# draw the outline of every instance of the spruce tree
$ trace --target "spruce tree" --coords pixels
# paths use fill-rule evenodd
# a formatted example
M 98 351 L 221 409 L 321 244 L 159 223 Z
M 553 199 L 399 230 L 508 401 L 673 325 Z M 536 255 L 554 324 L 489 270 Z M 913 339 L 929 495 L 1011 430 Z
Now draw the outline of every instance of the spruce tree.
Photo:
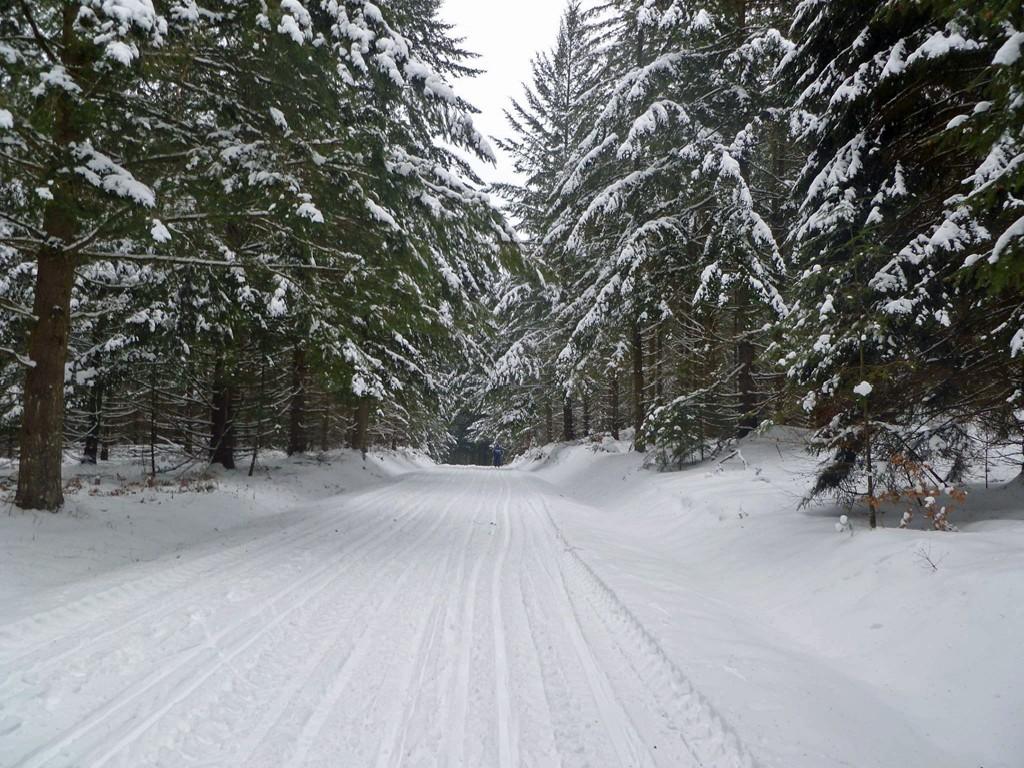
M 414 388 L 434 391 L 433 381 L 463 349 L 500 264 L 515 268 L 513 235 L 456 152 L 490 158 L 490 150 L 447 78 L 472 72 L 448 27 L 437 19 L 438 2 L 374 4 L 353 0 L 342 4 L 286 3 L 277 6 L 177 3 L 163 17 L 144 4 L 26 3 L 0 12 L 5 42 L 0 130 L 3 152 L 2 254 L 6 263 L 30 257 L 2 288 L 16 316 L 0 328 L 12 353 L 28 367 L 22 409 L 8 411 L 23 425 L 18 504 L 49 509 L 59 507 L 65 365 L 72 336 L 82 371 L 120 334 L 148 360 L 182 355 L 206 369 L 192 372 L 208 391 L 211 458 L 231 465 L 245 380 L 252 385 L 252 350 L 298 334 L 318 348 L 314 359 L 323 388 L 349 392 L 361 415 L 371 413 L 370 401 L 401 409 L 422 399 L 405 394 Z M 103 290 L 85 273 L 95 267 L 122 277 L 131 263 L 149 277 L 134 285 L 127 327 L 147 329 L 137 334 L 95 324 L 72 327 L 72 308 L 83 301 L 102 314 Z M 133 357 L 126 352 L 103 359 L 106 374 Z M 16 337 L 24 329 L 31 333 L 27 352 Z M 89 455 L 94 452 L 94 429 L 86 428 Z M 94 391 L 83 399 L 102 412 Z M 25 290 L 35 262 L 34 287 Z M 93 386 L 84 377 L 71 388 Z
M 798 46 L 786 64 L 795 97 L 792 122 L 811 150 L 797 186 L 799 210 L 793 229 L 798 272 L 784 346 L 790 380 L 805 387 L 804 405 L 814 423 L 818 448 L 833 456 L 815 489 L 854 492 L 860 465 L 871 497 L 876 478 L 895 474 L 894 456 L 919 461 L 941 454 L 954 467 L 945 480 L 955 480 L 970 449 L 969 425 L 986 408 L 1012 395 L 1014 376 L 991 356 L 996 337 L 1008 337 L 1007 321 L 1012 310 L 997 294 L 984 294 L 962 271 L 966 257 L 990 247 L 987 217 L 996 209 L 984 205 L 981 219 L 964 200 L 964 180 L 985 162 L 973 142 L 952 140 L 949 134 L 978 110 L 984 83 L 992 77 L 993 58 L 1005 38 L 985 32 L 982 7 L 947 3 L 879 2 L 845 6 L 805 2 L 794 23 Z
M 554 190 L 574 149 L 591 129 L 605 81 L 602 42 L 606 29 L 599 9 L 585 9 L 574 0 L 564 10 L 554 47 L 533 58 L 531 82 L 524 84 L 524 100 L 514 100 L 506 113 L 511 136 L 498 143 L 512 158 L 521 183 L 497 185 L 496 191 L 504 197 L 535 266 L 529 274 L 511 276 L 497 285 L 495 304 L 497 324 L 493 331 L 497 353 L 476 387 L 479 399 L 475 406 L 487 415 L 473 427 L 475 435 L 500 439 L 510 446 L 530 444 L 536 436 L 533 430 L 554 401 L 563 409 L 563 433 L 572 431 L 573 413 L 572 396 L 580 386 L 557 381 L 552 358 L 558 343 L 548 320 L 564 288 L 573 280 L 568 263 L 543 261 L 541 241 L 550 222 Z

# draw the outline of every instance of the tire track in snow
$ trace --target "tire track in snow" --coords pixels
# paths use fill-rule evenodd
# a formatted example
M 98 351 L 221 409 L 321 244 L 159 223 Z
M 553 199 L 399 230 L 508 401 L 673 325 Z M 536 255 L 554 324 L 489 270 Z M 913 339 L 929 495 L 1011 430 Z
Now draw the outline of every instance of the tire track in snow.
M 735 733 L 668 656 L 653 636 L 620 599 L 568 543 L 563 533 L 554 520 L 545 494 L 540 493 L 543 516 L 564 554 L 556 561 L 569 600 L 577 617 L 579 613 L 572 596 L 574 592 L 584 597 L 594 618 L 601 623 L 612 638 L 614 645 L 661 710 L 669 717 L 669 722 L 690 753 L 696 765 L 706 768 L 757 768 L 753 756 Z
M 315 675 L 322 670 L 345 637 L 357 637 L 370 630 L 362 614 L 372 601 L 374 594 L 371 589 L 366 589 L 362 577 L 368 577 L 370 585 L 393 581 L 387 572 L 393 564 L 402 564 L 443 521 L 438 519 L 428 530 L 415 538 L 396 546 L 391 537 L 378 543 L 377 547 L 359 553 L 359 559 L 372 561 L 366 574 L 354 573 L 344 580 L 345 589 L 329 596 L 325 606 L 315 611 L 307 624 L 292 625 L 279 642 L 283 649 L 274 646 L 265 650 L 260 658 L 267 657 L 266 664 L 258 663 L 244 682 L 258 689 L 250 698 L 249 706 L 262 714 L 249 732 L 234 730 L 231 735 L 232 742 L 242 741 L 221 764 L 234 765 L 252 765 L 263 743 L 281 724 L 285 714 L 294 706 L 296 697 L 310 685 Z M 259 678 L 261 674 L 268 679 L 263 682 L 252 682 L 252 677 Z M 192 736 L 193 728 L 185 727 L 185 735 Z M 402 574 L 412 566 L 403 565 Z M 354 593 L 350 604 L 348 592 Z M 415 505 L 422 510 L 426 504 Z
M 332 517 L 313 521 L 317 527 L 298 536 L 275 540 L 276 549 L 250 563 L 245 550 L 233 552 L 235 562 L 226 564 L 211 578 L 197 588 L 180 589 L 176 600 L 154 600 L 154 605 L 141 616 L 114 626 L 91 637 L 75 641 L 71 647 L 51 657 L 46 657 L 24 667 L 21 661 L 10 667 L 0 691 L 2 699 L 29 702 L 55 687 L 59 690 L 64 681 L 78 677 L 90 682 L 106 670 L 122 678 L 130 675 L 134 668 L 150 661 L 146 653 L 125 658 L 133 640 L 143 643 L 157 641 L 160 651 L 178 641 L 193 644 L 189 634 L 195 624 L 189 615 L 195 605 L 201 605 L 208 614 L 238 606 L 231 592 L 226 592 L 223 583 L 252 585 L 246 578 L 251 574 L 259 574 L 259 584 L 269 584 L 302 572 L 302 566 L 311 559 L 314 552 L 305 548 L 310 542 L 321 544 L 336 541 L 336 536 L 324 537 L 325 533 L 345 527 L 343 520 Z M 373 518 L 367 517 L 340 533 L 347 538 L 378 524 Z M 141 634 L 129 635 L 129 628 L 141 624 Z M 286 560 L 281 558 L 281 550 L 293 552 Z M 97 649 L 90 655 L 84 652 L 89 648 Z M 162 634 L 166 626 L 171 626 L 166 635 Z M 243 568 L 232 568 L 239 563 Z M 17 680 L 11 681 L 16 672 Z
M 69 725 L 67 711 L 55 720 L 64 731 L 21 757 L 18 766 L 37 768 L 52 762 L 84 768 L 136 768 L 146 765 L 266 766 L 427 766 L 511 768 L 623 766 L 634 768 L 754 768 L 750 753 L 667 656 L 650 633 L 566 541 L 553 516 L 559 502 L 534 479 L 516 472 L 444 470 L 413 476 L 352 500 L 335 518 L 308 517 L 287 529 L 223 552 L 203 554 L 195 585 L 168 587 L 198 567 L 190 561 L 129 598 L 107 589 L 94 602 L 115 624 L 64 618 L 63 624 L 99 633 L 78 644 L 55 647 L 66 661 L 80 648 L 94 649 L 85 697 L 69 701 L 85 713 Z M 147 622 L 171 621 L 190 605 L 216 606 L 224 581 L 248 580 L 247 595 L 198 645 L 179 647 L 194 636 L 195 625 L 171 633 L 174 655 L 160 658 L 170 644 L 162 636 L 130 667 L 132 685 L 97 654 Z M 112 696 L 87 711 L 88 685 L 119 683 Z M 122 625 L 127 609 L 148 599 L 161 601 Z M 55 673 L 59 664 L 41 659 L 37 672 Z M 484 510 L 497 527 L 476 525 Z M 328 533 L 344 521 L 344 541 Z M 37 656 L 55 645 L 32 645 Z
M 66 748 L 99 728 L 107 721 L 181 670 L 191 675 L 194 690 L 216 670 L 235 657 L 285 620 L 347 570 L 343 569 L 320 579 L 335 567 L 335 563 L 329 563 L 297 579 L 263 600 L 258 608 L 209 638 L 207 642 L 181 654 L 173 663 L 158 668 L 149 674 L 140 682 L 95 709 L 56 740 L 35 750 L 15 764 L 18 768 L 37 768 L 59 754 Z M 217 653 L 212 661 L 199 665 L 199 670 L 187 670 L 189 663 L 203 656 L 206 651 L 216 648 L 218 643 L 257 619 L 281 602 L 312 584 L 313 590 L 307 589 L 304 596 L 276 615 L 247 639 L 228 646 L 231 650 L 231 654 Z M 391 533 L 391 529 L 384 525 L 379 525 L 368 533 L 365 540 Z M 364 538 L 344 543 L 344 552 L 365 543 Z M 416 511 L 410 511 L 404 521 L 408 525 Z
M 344 569 L 337 574 L 338 578 L 331 581 L 325 589 L 317 591 L 317 595 L 329 591 L 336 581 L 340 582 L 347 581 L 348 574 L 360 562 L 367 559 L 377 545 L 387 553 L 389 562 L 395 560 L 390 549 L 392 545 L 391 541 L 400 532 L 388 528 L 386 537 L 376 537 L 359 552 L 356 559 L 346 561 Z M 278 639 L 279 644 L 291 645 L 296 639 L 307 640 L 306 625 L 290 621 L 285 635 Z M 227 656 L 220 654 L 224 663 L 218 666 L 210 674 L 226 670 L 232 674 L 231 663 L 245 648 L 241 648 Z M 165 706 L 143 724 L 146 728 L 151 727 L 163 716 L 167 714 L 173 707 Z M 179 694 L 171 704 L 175 706 L 187 700 L 188 695 L 197 691 L 199 685 L 193 684 L 183 694 Z M 404 552 L 415 551 L 421 542 L 436 528 L 436 523 L 422 536 L 412 541 Z M 111 751 L 94 763 L 90 763 L 90 768 L 99 768 L 106 764 L 115 751 Z M 276 665 L 281 663 L 281 654 L 270 652 L 279 648 L 272 644 L 266 653 Z M 415 512 L 423 512 L 423 505 L 418 505 L 409 511 L 410 516 L 409 525 L 417 519 L 411 515 Z M 132 742 L 145 731 L 137 727 L 133 733 Z M 326 611 L 314 611 L 313 618 L 324 616 Z M 381 579 L 379 575 L 368 584 L 374 585 Z M 121 744 L 121 750 L 128 744 Z M 397 552 L 403 553 L 402 549 Z M 347 625 L 343 628 L 348 629 Z
M 462 586 L 462 607 L 458 642 L 456 652 L 457 663 L 452 687 L 445 698 L 440 720 L 444 725 L 442 732 L 446 735 L 443 752 L 446 765 L 450 768 L 461 768 L 465 766 L 465 747 L 468 718 L 468 708 L 471 691 L 471 677 L 474 628 L 479 580 L 485 563 L 493 545 L 493 536 L 488 536 L 487 544 L 474 563 L 468 579 Z
M 453 716 L 461 690 L 469 690 L 469 654 L 475 586 L 491 541 L 489 535 L 480 551 L 471 551 L 475 541 L 481 538 L 480 508 L 478 507 L 467 528 L 467 536 L 453 580 L 453 586 L 446 608 L 443 649 L 439 653 L 440 674 L 435 682 L 437 700 L 435 709 L 436 721 L 426 727 L 437 735 L 433 743 L 436 747 L 435 764 L 450 766 L 456 755 L 456 742 L 458 746 L 458 760 L 461 765 L 462 735 L 456 735 Z M 461 722 L 464 734 L 465 721 L 464 713 Z M 465 659 L 465 673 L 463 681 L 463 664 Z M 461 709 L 465 712 L 465 700 Z
M 558 613 L 577 662 L 583 670 L 585 680 L 597 709 L 604 729 L 621 765 L 633 768 L 655 768 L 656 762 L 651 749 L 646 743 L 598 659 L 594 649 L 587 639 L 558 567 L 559 553 L 550 541 L 537 536 L 537 545 L 533 552 L 545 554 L 537 558 L 539 569 L 546 577 L 544 584 L 548 591 L 547 600 L 562 606 Z M 540 525 L 534 525 L 534 533 L 540 533 Z M 536 516 L 538 524 L 544 519 Z
M 549 713 L 553 745 L 558 765 L 568 768 L 587 768 L 600 765 L 612 751 L 612 746 L 603 731 L 592 729 L 591 725 L 600 721 L 592 698 L 584 695 L 587 686 L 577 666 L 572 664 L 572 649 L 564 649 L 564 636 L 553 629 L 559 625 L 559 619 L 550 613 L 554 607 L 540 586 L 546 580 L 542 574 L 528 571 L 524 575 L 524 606 L 527 619 L 527 629 L 536 650 L 543 692 Z
M 444 583 L 456 585 L 457 589 L 449 589 L 441 611 L 439 603 L 434 611 L 439 611 L 435 617 L 425 648 L 421 648 L 417 655 L 419 669 L 414 681 L 415 666 L 411 667 L 404 687 L 406 704 L 388 718 L 391 724 L 389 735 L 379 747 L 376 763 L 377 768 L 387 768 L 401 765 L 409 734 L 423 690 L 426 686 L 432 652 L 437 648 L 442 657 L 450 649 L 443 646 L 446 638 L 445 625 L 450 615 L 457 611 L 461 591 L 464 587 L 466 564 L 472 540 L 478 531 L 478 523 L 481 507 L 477 506 L 474 512 L 465 525 L 466 531 L 458 550 L 457 564 L 452 579 L 445 578 Z M 443 679 L 440 690 L 445 688 Z M 441 647 L 436 643 L 440 637 Z
M 287 511 L 252 521 L 251 525 L 234 527 L 221 532 L 212 542 L 198 543 L 189 547 L 187 560 L 171 560 L 171 553 L 164 553 L 153 560 L 125 565 L 90 578 L 87 583 L 92 585 L 93 591 L 69 602 L 62 598 L 59 603 L 0 627 L 0 642 L 14 643 L 23 639 L 27 629 L 34 625 L 44 628 L 53 620 L 63 617 L 72 620 L 80 614 L 87 619 L 94 619 L 96 606 L 138 595 L 139 601 L 158 597 L 162 592 L 147 591 L 152 584 L 156 590 L 173 591 L 161 586 L 216 572 L 220 560 L 231 555 L 236 548 L 258 545 L 260 549 L 273 548 L 282 534 L 290 534 L 290 538 L 309 535 L 308 527 L 318 525 L 319 519 L 310 515 L 335 504 L 337 497 L 305 504 L 297 504 Z M 386 485 L 351 496 L 352 500 L 384 493 L 393 493 L 393 485 Z M 125 584 L 123 577 L 129 571 L 133 576 L 131 584 Z M 256 535 L 250 533 L 250 528 L 270 530 Z M 209 563 L 213 566 L 197 574 L 195 570 Z M 307 519 L 299 521 L 288 519 L 303 516 Z M 227 549 L 223 544 L 228 541 L 234 542 Z M 44 598 L 55 590 L 42 592 Z M 66 587 L 58 590 L 58 597 L 65 591 Z M 60 627 L 62 634 L 68 627 Z M 244 536 L 244 540 L 232 541 Z
M 511 514 L 510 509 L 512 497 L 511 481 L 506 478 L 502 484 L 504 499 L 501 506 L 499 529 L 502 540 L 492 574 L 491 619 L 494 638 L 495 680 L 496 713 L 498 736 L 498 768 L 519 768 L 517 745 L 512 732 L 513 716 L 510 700 L 510 686 L 507 653 L 507 643 L 503 618 L 502 597 L 502 578 L 505 564 L 511 545 Z
M 416 709 L 420 701 L 420 693 L 425 683 L 429 668 L 427 661 L 441 632 L 445 614 L 439 603 L 431 613 L 421 632 L 415 657 L 416 663 L 409 666 L 403 687 L 405 691 L 404 704 L 395 708 L 394 716 L 388 718 L 389 727 L 388 732 L 378 746 L 377 754 L 374 764 L 376 768 L 388 768 L 401 765 L 411 723 Z
M 394 616 L 388 616 L 390 608 L 402 592 L 406 581 L 417 567 L 423 564 L 414 554 L 407 567 L 393 585 L 385 599 L 376 607 L 374 620 L 366 623 L 363 630 L 332 679 L 325 694 L 306 718 L 296 739 L 295 752 L 282 764 L 282 768 L 297 768 L 305 763 L 316 741 L 352 679 L 378 639 L 380 624 L 394 621 Z M 458 500 L 450 498 L 431 529 L 431 533 L 443 524 Z M 430 569 L 432 577 L 442 568 L 435 566 Z M 429 502 L 429 497 L 423 503 Z
M 316 540 L 341 521 L 323 519 L 320 508 L 328 502 L 320 502 L 312 508 L 296 510 L 297 514 L 317 515 L 301 522 L 297 530 L 281 529 L 166 567 L 171 560 L 168 555 L 146 564 L 146 570 L 161 569 L 151 576 L 124 583 L 125 569 L 118 569 L 119 582 L 113 586 L 70 603 L 31 615 L 0 628 L 0 669 L 7 667 L 21 674 L 58 667 L 71 656 L 80 657 L 84 648 L 97 644 L 108 638 L 122 635 L 128 628 L 143 624 L 153 617 L 167 613 L 163 597 L 178 593 L 184 585 L 216 575 L 240 563 L 244 569 L 237 576 L 258 572 L 285 547 Z M 21 644 L 41 631 L 52 636 L 17 655 L 5 649 L 7 645 Z M 391 486 L 369 492 L 370 497 L 396 493 Z M 126 614 L 127 619 L 111 625 L 112 615 L 119 612 Z M 67 646 L 62 651 L 52 647 L 63 640 Z M 143 603 L 150 606 L 139 611 L 138 606 Z M 220 587 L 214 583 L 210 589 L 215 592 Z M 88 630 L 93 626 L 99 628 L 95 633 Z M 80 618 L 85 619 L 79 623 L 68 625 Z M 109 573 L 103 575 L 104 580 L 111 578 Z
M 528 493 L 524 495 L 515 473 L 506 470 L 495 475 L 508 495 L 503 524 L 505 528 L 503 546 L 497 551 L 505 553 L 497 590 L 492 590 L 492 597 L 499 606 L 500 616 L 497 622 L 492 618 L 488 632 L 494 638 L 502 638 L 503 659 L 495 658 L 493 674 L 496 682 L 493 694 L 494 714 L 491 727 L 498 731 L 500 748 L 500 728 L 505 725 L 510 739 L 510 762 L 516 766 L 547 767 L 559 765 L 551 712 L 543 680 L 542 665 L 537 646 L 530 631 L 525 582 L 530 569 L 528 557 L 529 547 L 527 527 L 531 525 Z M 502 714 L 500 679 L 504 676 L 507 683 L 505 687 L 508 716 Z M 496 752 L 492 758 L 496 762 L 502 756 Z

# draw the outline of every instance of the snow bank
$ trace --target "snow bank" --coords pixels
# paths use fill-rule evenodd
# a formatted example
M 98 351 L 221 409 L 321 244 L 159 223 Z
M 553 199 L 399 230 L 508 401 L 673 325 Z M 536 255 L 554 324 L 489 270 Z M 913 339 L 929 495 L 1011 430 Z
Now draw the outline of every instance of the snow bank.
M 336 451 L 325 454 L 289 458 L 277 452 L 263 456 L 253 477 L 247 477 L 247 466 L 234 471 L 192 472 L 182 479 L 171 473 L 159 475 L 157 485 L 151 487 L 140 464 L 121 459 L 93 466 L 68 463 L 65 467 L 66 507 L 60 514 L 24 512 L 12 507 L 14 467 L 8 462 L 0 463 L 0 608 L 0 615 L 12 621 L 27 612 L 40 610 L 40 602 L 69 600 L 77 582 L 127 566 L 176 557 L 176 553 L 199 546 L 221 547 L 232 530 L 252 538 L 289 525 L 294 517 L 321 500 L 368 487 L 430 464 L 426 457 L 415 452 L 371 453 L 364 464 L 358 452 Z
M 559 522 L 571 544 L 643 622 L 677 664 L 735 728 L 764 766 L 819 768 L 844 765 L 1012 768 L 1024 753 L 1024 692 L 1020 683 L 1020 640 L 1024 635 L 1024 566 L 1024 483 L 1014 482 L 987 490 L 975 482 L 965 508 L 953 514 L 960 533 L 899 530 L 897 509 L 883 516 L 883 530 L 868 531 L 862 509 L 850 512 L 852 529 L 837 534 L 835 523 L 844 510 L 827 503 L 797 511 L 813 470 L 798 430 L 774 429 L 768 436 L 743 441 L 736 457 L 665 475 L 643 469 L 643 460 L 623 443 L 547 447 L 516 462 L 579 503 L 563 506 Z M 1018 469 L 1002 467 L 1004 481 Z

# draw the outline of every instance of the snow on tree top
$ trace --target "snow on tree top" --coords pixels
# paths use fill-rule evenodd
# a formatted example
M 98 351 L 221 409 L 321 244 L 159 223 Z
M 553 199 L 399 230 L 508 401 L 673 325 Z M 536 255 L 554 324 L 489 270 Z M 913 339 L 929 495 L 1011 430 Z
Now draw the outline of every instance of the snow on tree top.
M 997 52 L 992 61 L 993 65 L 1009 66 L 1015 64 L 1020 58 L 1022 45 L 1024 45 L 1024 32 L 1014 32 L 1009 38 L 1000 48 Z
M 156 202 L 155 193 L 151 188 L 135 179 L 131 173 L 106 155 L 95 150 L 88 141 L 74 147 L 74 156 L 84 164 L 75 167 L 75 172 L 81 175 L 92 185 L 102 190 L 130 200 L 145 207 L 152 208 Z

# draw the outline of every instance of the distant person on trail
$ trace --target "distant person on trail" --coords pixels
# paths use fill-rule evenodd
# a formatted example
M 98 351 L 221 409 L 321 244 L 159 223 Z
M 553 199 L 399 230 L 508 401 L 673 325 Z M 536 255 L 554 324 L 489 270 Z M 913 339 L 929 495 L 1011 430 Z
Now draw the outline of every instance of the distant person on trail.
M 493 447 L 493 466 L 497 468 L 502 466 L 503 462 L 503 449 L 500 443 L 495 443 Z

